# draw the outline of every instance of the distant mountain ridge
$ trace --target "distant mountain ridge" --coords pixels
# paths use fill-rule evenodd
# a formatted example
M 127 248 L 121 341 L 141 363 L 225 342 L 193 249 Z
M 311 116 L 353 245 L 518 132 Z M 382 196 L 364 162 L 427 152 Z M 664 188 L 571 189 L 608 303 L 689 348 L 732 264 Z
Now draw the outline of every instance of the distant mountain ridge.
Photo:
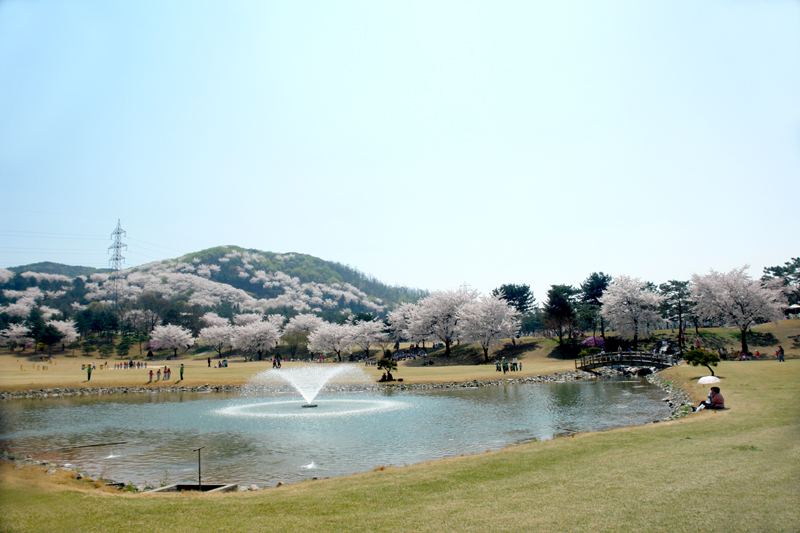
M 75 266 L 51 262 L 41 262 L 37 263 L 7 268 L 14 273 L 33 272 L 64 275 L 73 278 L 80 276 L 89 276 L 96 273 L 107 273 L 111 272 L 111 268 L 105 269 L 98 269 L 93 267 L 79 266 Z
M 46 262 L 0 270 L 0 304 L 6 304 L 6 310 L 21 313 L 34 302 L 49 312 L 75 310 L 94 302 L 111 302 L 115 295 L 120 301 L 133 303 L 144 293 L 155 293 L 168 298 L 183 298 L 189 305 L 211 309 L 233 308 L 241 312 L 267 313 L 271 312 L 290 313 L 311 312 L 326 316 L 365 312 L 381 316 L 401 302 L 413 302 L 429 293 L 423 290 L 387 285 L 349 266 L 321 259 L 307 254 L 267 252 L 235 246 L 220 246 L 123 270 L 115 284 L 111 277 L 111 270 Z

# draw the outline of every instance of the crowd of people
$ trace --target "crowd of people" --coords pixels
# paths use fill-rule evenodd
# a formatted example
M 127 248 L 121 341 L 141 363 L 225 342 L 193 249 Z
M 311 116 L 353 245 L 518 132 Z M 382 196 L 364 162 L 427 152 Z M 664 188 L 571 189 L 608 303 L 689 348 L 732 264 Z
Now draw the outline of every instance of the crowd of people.
M 729 350 L 723 347 L 721 350 L 708 350 L 706 347 L 699 347 L 695 348 L 705 352 L 707 351 L 718 356 L 721 361 L 738 361 L 763 360 L 768 358 L 767 354 L 763 354 L 758 350 L 751 352 L 737 351 L 732 348 Z M 785 362 L 785 353 L 782 346 L 778 346 L 778 348 L 775 352 L 775 356 L 779 362 Z
M 522 371 L 522 364 L 516 357 L 510 362 L 503 358 L 495 361 L 496 371 L 504 374 L 510 371 L 511 372 Z

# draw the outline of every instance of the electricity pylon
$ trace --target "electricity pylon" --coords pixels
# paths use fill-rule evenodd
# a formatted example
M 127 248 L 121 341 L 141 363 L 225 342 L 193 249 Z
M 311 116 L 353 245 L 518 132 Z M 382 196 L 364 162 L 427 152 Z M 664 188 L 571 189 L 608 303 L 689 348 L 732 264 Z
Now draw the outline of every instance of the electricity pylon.
M 119 312 L 119 306 L 118 302 L 120 285 L 119 272 L 125 260 L 122 254 L 122 249 L 128 247 L 120 240 L 127 234 L 121 227 L 121 223 L 119 219 L 116 229 L 112 232 L 111 237 L 114 242 L 108 249 L 112 256 L 109 261 L 112 271 L 110 279 L 112 283 L 112 299 L 114 303 L 115 311 Z

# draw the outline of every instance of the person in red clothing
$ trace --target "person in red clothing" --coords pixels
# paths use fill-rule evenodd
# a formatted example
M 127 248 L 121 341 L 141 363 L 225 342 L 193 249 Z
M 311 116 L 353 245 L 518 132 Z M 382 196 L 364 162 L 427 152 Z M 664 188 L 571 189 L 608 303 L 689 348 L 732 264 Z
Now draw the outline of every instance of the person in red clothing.
M 702 401 L 698 408 L 711 409 L 725 409 L 724 399 L 720 392 L 720 387 L 711 387 L 711 392 L 709 396 L 709 401 Z

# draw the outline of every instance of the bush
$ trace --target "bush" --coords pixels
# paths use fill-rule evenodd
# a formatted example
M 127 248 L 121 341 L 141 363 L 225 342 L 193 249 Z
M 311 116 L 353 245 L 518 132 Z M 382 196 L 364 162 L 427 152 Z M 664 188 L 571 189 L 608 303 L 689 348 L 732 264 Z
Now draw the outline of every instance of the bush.
M 605 345 L 605 340 L 601 337 L 591 336 L 581 342 L 581 345 L 594 348 L 603 348 Z M 599 349 L 598 352 L 594 352 L 599 354 Z
M 397 367 L 397 363 L 391 359 L 386 358 L 378 360 L 377 367 L 380 370 L 385 370 L 388 372 L 396 371 Z
M 578 356 L 583 357 L 598 354 L 602 351 L 601 348 L 594 347 L 590 347 L 579 352 Z
M 684 355 L 684 360 L 693 366 L 704 366 L 710 370 L 713 377 L 715 371 L 710 367 L 716 366 L 720 360 L 717 354 L 694 349 L 696 350 L 691 350 Z

